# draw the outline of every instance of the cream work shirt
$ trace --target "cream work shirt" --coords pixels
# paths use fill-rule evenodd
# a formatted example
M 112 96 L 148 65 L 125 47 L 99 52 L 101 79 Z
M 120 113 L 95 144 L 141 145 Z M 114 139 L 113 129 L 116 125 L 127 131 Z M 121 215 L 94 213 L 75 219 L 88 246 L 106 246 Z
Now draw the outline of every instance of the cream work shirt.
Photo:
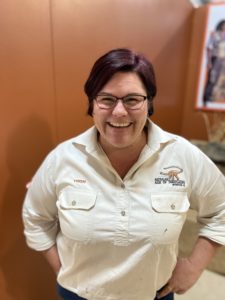
M 48 155 L 34 176 L 27 192 L 23 208 L 23 216 L 26 240 L 30 247 L 39 251 L 46 250 L 56 243 L 62 265 L 57 278 L 61 286 L 89 300 L 153 300 L 157 290 L 167 283 L 176 264 L 178 239 L 189 207 L 197 210 L 200 227 L 199 234 L 221 244 L 225 244 L 225 180 L 223 175 L 203 153 L 183 138 L 166 132 L 150 121 L 148 127 L 148 142 L 137 161 L 122 180 L 110 163 L 97 141 L 97 129 L 93 127 L 77 137 L 62 143 Z

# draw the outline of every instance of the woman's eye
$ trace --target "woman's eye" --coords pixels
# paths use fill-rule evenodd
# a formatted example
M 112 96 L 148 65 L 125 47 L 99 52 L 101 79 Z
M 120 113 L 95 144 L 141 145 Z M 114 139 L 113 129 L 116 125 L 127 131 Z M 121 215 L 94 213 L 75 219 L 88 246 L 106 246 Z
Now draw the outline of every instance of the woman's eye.
M 128 97 L 130 98 L 126 98 L 124 102 L 128 104 L 135 104 L 140 101 L 136 98 L 134 97 Z
M 101 99 L 101 101 L 110 103 L 114 103 L 115 101 L 115 99 L 113 98 L 107 97 L 105 97 Z

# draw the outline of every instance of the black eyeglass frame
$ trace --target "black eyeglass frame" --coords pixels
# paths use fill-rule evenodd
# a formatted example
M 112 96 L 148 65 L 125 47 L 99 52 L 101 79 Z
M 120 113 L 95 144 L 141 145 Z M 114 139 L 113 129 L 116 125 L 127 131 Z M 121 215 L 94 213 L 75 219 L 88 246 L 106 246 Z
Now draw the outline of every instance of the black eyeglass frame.
M 142 95 L 138 94 L 129 94 L 123 97 L 119 97 L 109 94 L 98 94 L 94 99 L 96 102 L 97 106 L 101 109 L 109 110 L 115 108 L 118 103 L 119 100 L 121 100 L 125 108 L 131 110 L 137 110 L 141 109 L 145 100 L 149 100 L 151 99 L 147 96 Z M 104 108 L 99 106 L 99 101 L 97 99 L 98 96 L 106 96 L 114 98 L 116 100 L 112 106 L 106 108 L 105 106 Z M 127 106 L 125 101 L 123 101 L 127 98 L 134 96 L 142 97 L 144 99 L 138 102 L 143 104 L 139 107 L 137 108 L 132 108 L 132 105 L 131 107 Z

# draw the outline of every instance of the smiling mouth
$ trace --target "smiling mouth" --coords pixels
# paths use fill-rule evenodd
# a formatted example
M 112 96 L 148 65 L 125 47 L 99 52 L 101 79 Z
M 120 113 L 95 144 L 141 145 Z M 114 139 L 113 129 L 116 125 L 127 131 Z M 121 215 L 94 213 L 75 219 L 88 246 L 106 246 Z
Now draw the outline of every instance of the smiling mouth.
M 129 127 L 132 123 L 131 122 L 121 123 L 116 123 L 108 122 L 108 125 L 115 128 L 125 128 Z

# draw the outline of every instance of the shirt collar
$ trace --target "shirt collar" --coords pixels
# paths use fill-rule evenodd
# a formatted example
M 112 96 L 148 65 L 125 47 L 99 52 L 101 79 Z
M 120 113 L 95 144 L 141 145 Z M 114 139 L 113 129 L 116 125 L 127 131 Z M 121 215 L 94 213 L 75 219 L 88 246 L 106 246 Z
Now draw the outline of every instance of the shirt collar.
M 94 125 L 87 130 L 73 139 L 72 142 L 74 145 L 75 146 L 80 146 L 78 145 L 85 147 L 88 152 L 93 152 L 97 150 L 98 146 L 97 138 L 98 132 L 96 127 Z
M 148 138 L 147 145 L 150 149 L 154 151 L 158 150 L 161 146 L 168 144 L 175 141 L 175 136 L 172 134 L 163 130 L 158 126 L 150 120 L 149 119 L 147 123 L 148 129 Z
M 150 120 L 148 118 L 146 125 L 148 129 L 148 137 L 147 146 L 153 151 L 158 150 L 162 145 L 170 143 L 174 141 L 175 141 L 175 136 L 163 130 L 158 126 Z M 98 132 L 96 127 L 94 126 L 93 126 L 83 133 L 71 140 L 75 147 L 76 145 L 85 147 L 87 152 L 89 152 L 89 153 L 98 151 L 99 149 L 97 138 Z

